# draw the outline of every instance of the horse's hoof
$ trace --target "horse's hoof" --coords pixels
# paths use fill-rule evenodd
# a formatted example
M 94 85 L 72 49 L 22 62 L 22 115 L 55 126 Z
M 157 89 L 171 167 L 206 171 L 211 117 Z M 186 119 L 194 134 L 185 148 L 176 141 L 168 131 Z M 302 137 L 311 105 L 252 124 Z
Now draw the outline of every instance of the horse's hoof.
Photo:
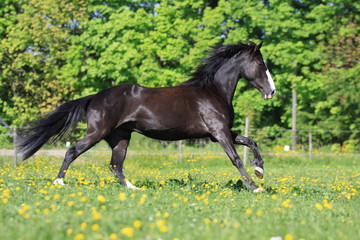
M 53 184 L 58 185 L 65 186 L 65 184 L 63 178 L 58 178 L 54 180 Z
M 130 181 L 126 180 L 125 183 L 127 188 L 135 190 L 139 190 L 141 189 L 133 185 Z
M 253 189 L 253 193 L 260 193 L 265 191 L 266 190 L 260 187 L 258 189 L 257 187 L 254 191 Z
M 258 178 L 262 179 L 264 174 L 264 170 L 263 169 L 259 167 L 255 167 L 255 174 Z

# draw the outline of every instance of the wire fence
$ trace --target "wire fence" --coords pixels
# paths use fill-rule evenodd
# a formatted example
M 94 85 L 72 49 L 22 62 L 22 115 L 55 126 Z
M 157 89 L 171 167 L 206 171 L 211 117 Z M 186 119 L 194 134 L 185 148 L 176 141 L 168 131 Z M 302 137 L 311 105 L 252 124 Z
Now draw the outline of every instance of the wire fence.
M 244 129 L 235 129 L 234 131 L 242 135 L 248 136 L 257 142 L 261 150 L 268 154 L 291 151 L 301 154 L 311 152 L 314 154 L 326 153 L 351 154 L 360 154 L 360 131 L 319 129 L 302 129 L 296 130 L 296 143 L 295 150 L 292 144 L 293 131 L 290 129 L 278 129 L 266 128 L 262 129 L 245 127 Z M 187 148 L 202 150 L 203 149 L 212 148 L 208 146 L 211 141 L 208 139 L 194 139 L 181 141 L 181 145 L 177 142 L 168 142 L 146 139 L 148 140 L 141 139 L 138 148 L 134 148 L 134 151 L 146 149 L 146 145 L 150 145 L 157 144 L 159 148 L 171 146 L 179 151 L 183 151 Z M 0 127 L 0 149 L 7 150 L 14 150 L 14 143 L 17 135 L 16 132 L 24 127 L 11 127 Z M 56 145 L 57 148 L 67 148 L 78 139 L 85 134 L 85 128 L 76 128 L 72 134 L 68 136 L 61 142 Z M 215 148 L 214 150 L 221 151 L 220 147 Z M 10 151 L 1 151 L 0 154 L 4 152 Z
M 258 144 L 260 152 L 264 155 L 307 155 L 310 157 L 320 155 L 353 155 L 360 156 L 360 131 L 340 130 L 321 130 L 317 129 L 311 130 L 300 129 L 296 131 L 296 149 L 293 149 L 292 141 L 294 132 L 290 129 L 276 129 L 268 128 L 264 129 L 250 128 L 236 129 L 234 131 L 255 140 Z M 214 144 L 208 139 L 195 139 L 172 142 L 155 140 L 138 135 L 133 137 L 129 149 L 129 154 L 166 155 L 178 155 L 181 162 L 183 155 L 211 154 L 220 155 L 225 155 L 219 144 Z M 13 156 L 15 166 L 17 162 L 15 146 L 17 131 L 23 127 L 0 127 L 0 156 Z M 67 148 L 69 147 L 85 134 L 85 128 L 76 128 L 73 134 L 65 137 L 64 140 L 53 145 L 46 146 L 44 150 L 39 151 L 38 155 L 64 156 Z M 100 147 L 85 153 L 88 155 L 112 154 L 107 147 Z M 252 153 L 246 149 L 238 148 L 239 153 L 246 163 L 248 155 Z

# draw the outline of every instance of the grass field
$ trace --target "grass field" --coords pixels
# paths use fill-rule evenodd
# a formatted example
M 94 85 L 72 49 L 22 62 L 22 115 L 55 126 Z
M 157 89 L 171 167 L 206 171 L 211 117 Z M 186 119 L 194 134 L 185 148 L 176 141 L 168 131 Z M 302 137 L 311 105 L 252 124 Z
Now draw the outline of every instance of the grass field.
M 343 157 L 337 156 L 312 159 L 293 157 L 266 157 L 265 162 L 265 176 L 264 180 L 254 179 L 268 191 L 260 194 L 254 194 L 242 188 L 237 171 L 225 156 L 207 155 L 185 156 L 180 164 L 178 156 L 136 155 L 130 156 L 125 163 L 125 173 L 141 190 L 130 190 L 120 186 L 108 169 L 109 155 L 91 155 L 83 156 L 72 164 L 65 180 L 67 187 L 54 186 L 52 182 L 60 167 L 62 159 L 51 157 L 35 157 L 23 163 L 16 170 L 12 164 L 12 158 L 0 157 L 0 199 L 1 203 L 0 220 L 0 239 L 76 239 L 207 239 L 269 239 L 276 237 L 287 240 L 298 239 L 360 239 L 360 202 L 359 198 L 360 184 L 359 158 L 353 157 Z M 252 167 L 248 166 L 251 176 L 255 178 Z

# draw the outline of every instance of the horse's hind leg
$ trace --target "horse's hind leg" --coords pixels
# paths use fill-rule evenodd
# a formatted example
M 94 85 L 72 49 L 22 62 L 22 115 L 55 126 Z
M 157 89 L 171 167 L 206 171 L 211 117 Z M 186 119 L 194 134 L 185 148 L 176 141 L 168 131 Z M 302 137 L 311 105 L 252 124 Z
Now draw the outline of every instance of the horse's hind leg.
M 67 150 L 64 160 L 56 179 L 54 180 L 54 184 L 65 185 L 63 181 L 64 178 L 70 164 L 80 155 L 89 149 L 102 139 L 101 137 L 97 136 L 95 135 L 97 134 L 87 134 L 83 139 L 78 142 L 73 146 Z
M 131 132 L 124 130 L 117 130 L 106 138 L 106 140 L 112 149 L 112 155 L 109 169 L 119 180 L 121 184 L 131 189 L 140 189 L 135 186 L 128 180 L 126 178 L 123 172 L 123 164 L 126 156 L 127 150 L 128 145 L 129 145 L 131 134 Z
M 256 166 L 255 169 L 255 174 L 258 178 L 262 179 L 263 178 L 264 170 L 264 162 L 258 150 L 256 142 L 251 139 L 237 134 L 233 132 L 232 133 L 232 137 L 234 141 L 235 144 L 238 144 L 243 145 L 250 148 L 252 151 L 254 156 L 254 160 L 251 161 L 251 164 Z

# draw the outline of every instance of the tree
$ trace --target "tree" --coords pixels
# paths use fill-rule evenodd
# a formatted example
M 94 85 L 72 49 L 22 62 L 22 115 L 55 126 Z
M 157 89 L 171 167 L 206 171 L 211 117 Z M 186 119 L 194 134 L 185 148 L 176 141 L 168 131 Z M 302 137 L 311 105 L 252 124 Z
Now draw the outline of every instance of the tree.
M 223 18 L 221 11 L 209 7 L 202 1 L 163 1 L 156 4 L 150 1 L 138 3 L 133 2 L 130 8 L 127 2 L 120 4 L 114 9 L 107 5 L 87 6 L 94 11 L 91 15 L 95 16 L 84 23 L 84 33 L 78 36 L 71 37 L 72 45 L 68 55 L 72 55 L 68 63 L 62 69 L 64 79 L 77 79 L 73 83 L 80 95 L 86 95 L 123 82 L 139 84 L 150 87 L 170 86 L 186 80 L 191 72 L 200 63 L 199 58 L 203 57 L 209 46 L 216 45 L 220 40 L 221 25 Z
M 54 0 L 31 0 L 27 1 L 23 1 L 17 12 L 16 18 L 9 18 L 8 26 L 5 31 L 6 38 L 1 39 L 2 52 L 1 61 L 5 63 L 3 66 L 1 76 L 2 91 L 6 90 L 9 91 L 7 100 L 2 107 L 2 111 L 12 120 L 14 124 L 21 124 L 26 120 L 31 120 L 35 119 L 39 112 L 48 112 L 63 99 L 68 99 L 73 90 L 72 87 L 65 82 L 60 81 L 58 77 L 60 68 L 66 61 L 67 57 L 65 54 L 67 50 L 69 36 L 78 33 L 79 29 L 78 25 L 82 20 L 84 13 L 81 1 L 73 1 L 70 3 Z
M 150 87 L 172 86 L 188 79 L 191 72 L 201 63 L 199 59 L 205 56 L 210 47 L 219 44 L 232 44 L 248 40 L 256 42 L 265 41 L 262 52 L 279 91 L 271 101 L 262 100 L 259 93 L 244 80 L 240 81 L 233 101 L 236 114 L 235 128 L 244 125 L 245 115 L 252 118 L 253 127 L 291 128 L 291 101 L 292 89 L 296 87 L 298 97 L 297 124 L 300 129 L 328 128 L 346 130 L 359 129 L 359 106 L 356 91 L 359 87 L 359 3 L 348 0 L 322 1 L 318 0 L 177 0 L 141 1 L 133 0 L 115 1 L 89 0 L 85 2 L 78 0 L 67 2 L 56 0 L 5 0 L 0 5 L 0 55 L 1 71 L 0 75 L 1 113 L 4 119 L 17 125 L 37 117 L 39 112 L 48 112 L 61 103 L 72 99 L 91 94 L 123 82 L 138 84 Z M 324 141 L 344 141 L 348 138 L 340 134 L 323 134 Z

